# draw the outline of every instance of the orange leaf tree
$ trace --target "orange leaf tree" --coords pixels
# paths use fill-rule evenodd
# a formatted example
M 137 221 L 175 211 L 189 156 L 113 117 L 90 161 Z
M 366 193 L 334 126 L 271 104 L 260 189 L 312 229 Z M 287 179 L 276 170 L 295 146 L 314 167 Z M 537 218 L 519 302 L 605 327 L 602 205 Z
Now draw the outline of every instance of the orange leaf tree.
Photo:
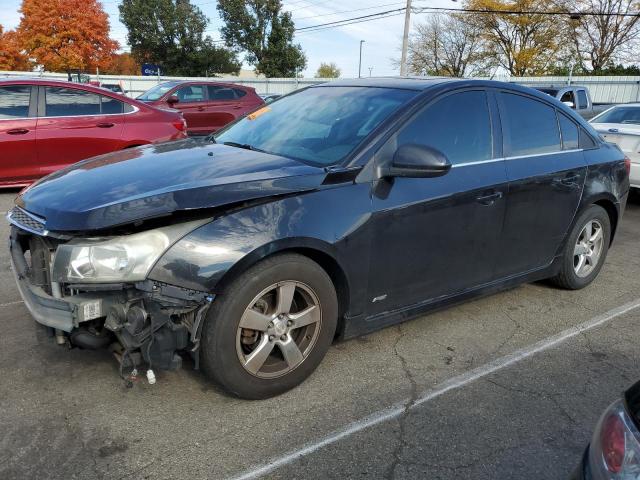
M 68 71 L 76 69 L 91 71 L 96 68 L 101 68 L 109 64 L 119 44 L 109 38 L 109 26 L 108 17 L 101 5 L 95 0 L 23 0 L 20 11 L 22 15 L 18 31 L 22 46 L 31 57 L 48 71 Z
M 108 65 L 105 66 L 102 71 L 104 74 L 121 75 L 140 75 L 141 71 L 141 66 L 136 61 L 130 53 L 122 53 L 120 54 L 115 54 L 112 58 Z
M 22 50 L 19 44 L 16 32 L 14 31 L 10 31 L 4 32 L 2 27 L 0 24 L 0 70 L 26 71 L 31 70 L 32 66 L 27 55 Z

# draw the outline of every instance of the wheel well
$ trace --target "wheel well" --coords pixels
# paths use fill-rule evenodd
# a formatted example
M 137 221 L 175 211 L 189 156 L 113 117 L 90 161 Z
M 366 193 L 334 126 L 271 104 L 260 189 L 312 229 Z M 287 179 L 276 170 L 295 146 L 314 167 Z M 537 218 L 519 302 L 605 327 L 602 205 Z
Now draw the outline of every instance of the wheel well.
M 607 213 L 609 217 L 611 226 L 611 234 L 610 243 L 612 242 L 617 228 L 618 218 L 618 212 L 615 205 L 612 201 L 606 199 L 602 199 L 593 203 L 603 208 Z
M 305 256 L 316 262 L 320 267 L 324 269 L 331 279 L 334 285 L 336 291 L 338 302 L 338 322 L 336 330 L 337 337 L 342 331 L 344 320 L 344 316 L 348 309 L 350 296 L 348 280 L 342 268 L 334 258 L 328 254 L 319 250 L 301 247 L 284 250 L 276 253 L 292 252 Z

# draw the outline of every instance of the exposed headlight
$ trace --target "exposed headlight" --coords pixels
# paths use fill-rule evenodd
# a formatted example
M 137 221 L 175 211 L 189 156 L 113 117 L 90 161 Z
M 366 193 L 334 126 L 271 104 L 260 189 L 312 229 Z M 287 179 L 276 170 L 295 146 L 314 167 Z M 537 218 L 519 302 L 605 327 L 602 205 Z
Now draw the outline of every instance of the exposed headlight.
M 174 243 L 188 233 L 208 221 L 201 220 L 164 227 L 130 235 L 121 236 L 105 239 L 91 239 L 75 240 L 59 246 L 56 251 L 53 270 L 53 281 L 65 283 L 92 283 L 131 282 L 144 280 L 153 266 L 163 253 Z

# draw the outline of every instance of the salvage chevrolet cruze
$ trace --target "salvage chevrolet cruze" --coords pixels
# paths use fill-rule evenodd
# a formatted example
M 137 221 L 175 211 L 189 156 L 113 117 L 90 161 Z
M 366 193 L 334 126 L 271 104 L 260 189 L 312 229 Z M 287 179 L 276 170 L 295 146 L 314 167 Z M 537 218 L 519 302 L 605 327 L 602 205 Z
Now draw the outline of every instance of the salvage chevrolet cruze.
M 318 366 L 334 338 L 353 337 L 450 304 L 525 282 L 548 279 L 567 290 L 590 285 L 601 269 L 622 214 L 629 190 L 629 161 L 617 147 L 606 143 L 575 113 L 551 97 L 523 87 L 488 81 L 429 79 L 370 79 L 334 82 L 301 90 L 251 113 L 205 140 L 188 140 L 133 149 L 87 160 L 45 178 L 22 193 L 7 216 L 12 225 L 10 243 L 14 274 L 24 302 L 37 322 L 47 327 L 59 343 L 86 348 L 110 348 L 118 358 L 124 378 L 135 369 L 154 379 L 156 370 L 178 368 L 187 353 L 205 374 L 235 396 L 257 399 L 277 395 L 299 384 Z

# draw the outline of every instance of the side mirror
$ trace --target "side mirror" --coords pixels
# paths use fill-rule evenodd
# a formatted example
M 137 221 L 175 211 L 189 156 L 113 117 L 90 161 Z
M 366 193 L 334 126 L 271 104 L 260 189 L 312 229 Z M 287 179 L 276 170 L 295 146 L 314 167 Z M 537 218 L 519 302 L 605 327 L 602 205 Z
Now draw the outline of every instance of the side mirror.
M 167 99 L 167 103 L 172 106 L 180 101 L 178 96 L 176 95 L 172 95 Z
M 574 103 L 570 101 L 566 101 L 562 102 L 562 103 L 570 108 L 574 109 L 575 107 Z
M 448 172 L 451 168 L 451 164 L 443 153 L 431 147 L 417 144 L 408 144 L 400 147 L 396 151 L 390 164 L 380 167 L 379 174 L 380 177 L 406 177 L 421 178 L 442 176 Z

